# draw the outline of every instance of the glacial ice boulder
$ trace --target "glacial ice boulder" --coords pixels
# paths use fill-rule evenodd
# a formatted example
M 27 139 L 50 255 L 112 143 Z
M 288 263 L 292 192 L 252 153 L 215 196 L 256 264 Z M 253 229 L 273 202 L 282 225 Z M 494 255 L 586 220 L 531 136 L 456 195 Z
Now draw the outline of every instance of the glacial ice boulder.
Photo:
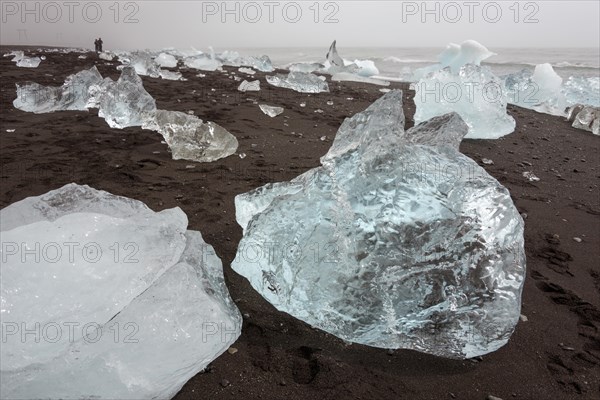
M 525 275 L 523 221 L 507 190 L 475 162 L 459 152 L 457 147 L 469 128 L 456 113 L 438 116 L 405 132 L 401 92 L 396 90 L 386 94 L 366 110 L 345 121 L 340 128 L 329 153 L 322 158 L 322 166 L 309 171 L 288 182 L 270 184 L 236 197 L 236 219 L 245 231 L 231 268 L 247 278 L 255 289 L 278 309 L 345 340 L 382 348 L 406 348 L 450 358 L 470 358 L 491 352 L 506 344 L 519 319 L 521 293 Z
M 173 68 L 177 67 L 178 63 L 177 59 L 173 55 L 165 53 L 160 53 L 154 60 L 160 67 L 167 68 Z
M 507 94 L 508 102 L 512 104 L 544 113 L 561 116 L 565 116 L 566 99 L 562 91 L 562 79 L 554 70 L 551 65 L 546 63 L 537 65 L 532 73 L 530 70 L 525 69 L 518 72 L 503 77 L 504 83 L 503 91 Z
M 205 54 L 203 54 L 198 56 L 185 58 L 184 61 L 185 66 L 194 69 L 205 71 L 215 71 L 221 68 L 223 64 L 218 60 L 212 58 Z
M 228 66 L 241 67 L 249 67 L 253 68 L 262 72 L 271 72 L 275 70 L 270 59 L 267 55 L 257 56 L 241 56 L 238 52 L 232 51 L 226 51 L 216 55 L 215 58 L 220 61 L 224 65 Z
M 292 72 L 297 72 L 310 73 L 323 70 L 326 67 L 322 64 L 318 63 L 296 63 L 289 65 L 289 66 L 288 70 Z
M 113 60 L 116 56 L 116 55 L 110 52 L 102 52 L 98 54 L 98 56 L 99 58 L 106 61 L 113 61 Z
M 182 159 L 199 162 L 210 162 L 227 157 L 235 153 L 238 147 L 238 141 L 234 136 L 222 127 L 212 122 L 204 122 L 196 116 L 176 111 L 157 110 L 154 117 L 145 122 L 143 128 L 158 131 L 164 138 L 172 153 L 172 158 L 176 160 Z
M 43 58 L 37 57 L 29 57 L 25 55 L 23 51 L 14 51 L 3 56 L 13 56 L 11 61 L 15 62 L 17 67 L 32 68 L 37 68 L 40 64 Z M 45 55 L 44 58 L 45 60 Z
M 145 52 L 135 52 L 133 53 L 127 53 L 119 56 L 119 61 L 123 63 L 125 66 L 129 66 L 133 67 L 138 75 L 143 76 L 148 76 L 154 78 L 160 78 L 160 66 L 154 61 L 149 53 Z M 118 67 L 118 69 L 122 70 L 123 66 Z
M 360 60 L 356 59 L 358 60 L 354 60 L 353 64 L 357 66 L 358 68 L 357 74 L 363 77 L 368 77 L 380 74 L 379 70 L 375 64 L 372 60 Z
M 107 77 L 103 82 L 90 88 L 90 99 L 87 107 L 99 109 L 98 115 L 104 118 L 110 127 L 121 129 L 134 126 L 141 126 L 149 119 L 153 118 L 156 111 L 156 104 L 154 99 L 144 88 L 142 80 L 137 74 L 133 66 L 125 66 L 122 70 L 121 75 L 116 82 Z
M 567 104 L 568 105 L 583 104 L 596 107 L 600 107 L 600 77 L 576 77 L 570 76 L 563 84 L 561 90 Z
M 468 64 L 479 65 L 486 59 L 496 54 L 488 50 L 486 47 L 474 40 L 466 40 L 459 45 L 451 43 L 447 46 L 446 50 L 441 53 L 438 57 L 442 68 L 449 67 L 453 73 L 457 73 L 463 66 Z
M 289 75 L 282 74 L 278 74 L 274 76 L 265 76 L 268 83 L 274 86 L 290 89 L 302 93 L 314 93 L 329 92 L 329 87 L 326 81 L 314 74 L 299 72 L 289 72 Z
M 87 70 L 83 70 L 75 74 L 69 76 L 61 87 L 47 87 L 33 82 L 29 82 L 22 84 L 17 84 L 17 97 L 13 102 L 14 107 L 23 111 L 37 113 L 47 113 L 66 110 L 87 110 L 87 103 L 89 100 L 89 90 L 91 86 L 96 85 L 102 82 L 102 77 L 96 67 L 96 65 Z
M 493 74 L 489 68 L 472 64 L 468 64 L 461 67 L 458 73 L 453 73 L 449 67 L 430 73 L 415 84 L 416 93 L 414 99 L 416 106 L 415 123 L 423 122 L 433 117 L 456 111 L 469 126 L 469 132 L 465 138 L 478 139 L 495 139 L 512 133 L 516 126 L 516 122 L 507 112 L 507 99 L 503 89 L 503 82 Z
M 596 135 L 600 135 L 600 107 L 584 106 L 574 117 L 572 126 L 575 128 L 584 130 L 589 131 Z
M 225 286 L 221 262 L 199 232 L 187 231 L 187 217 L 179 208 L 155 212 L 139 201 L 114 195 L 85 186 L 70 184 L 41 196 L 28 198 L 0 210 L 3 253 L 1 295 L 4 338 L 0 351 L 2 358 L 0 377 L 3 397 L 15 399 L 111 399 L 172 398 L 188 380 L 226 350 L 240 335 L 242 319 Z
M 439 63 L 414 70 L 412 81 L 418 81 L 429 74 L 449 67 L 452 73 L 457 74 L 463 66 L 470 64 L 480 66 L 482 61 L 497 54 L 488 50 L 485 46 L 474 40 L 467 40 L 459 44 L 449 43 L 444 51 L 437 56 Z

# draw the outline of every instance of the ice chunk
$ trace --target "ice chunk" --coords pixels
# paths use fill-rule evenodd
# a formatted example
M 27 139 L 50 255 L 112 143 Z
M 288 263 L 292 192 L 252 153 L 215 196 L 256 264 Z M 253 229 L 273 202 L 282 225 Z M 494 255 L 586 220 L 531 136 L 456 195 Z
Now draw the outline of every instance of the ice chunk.
M 122 129 L 126 127 L 137 126 L 141 126 L 148 120 L 153 118 L 156 111 L 156 104 L 154 99 L 144 88 L 142 80 L 136 73 L 135 69 L 130 66 L 125 66 L 122 70 L 120 78 L 115 82 L 108 77 L 101 84 L 92 86 L 90 90 L 91 97 L 88 103 L 89 108 L 95 107 L 99 109 L 98 115 L 104 118 L 110 127 Z
M 101 59 L 107 61 L 113 61 L 113 60 L 116 56 L 112 53 L 108 52 L 102 52 L 97 56 Z
M 364 77 L 368 77 L 376 75 L 379 75 L 379 71 L 374 62 L 370 60 L 356 60 L 352 63 L 355 65 L 359 68 L 357 72 L 357 74 Z
M 250 67 L 254 68 L 262 72 L 272 72 L 274 69 L 272 63 L 270 59 L 267 55 L 258 56 L 242 56 L 237 52 L 230 51 L 226 51 L 216 56 L 217 59 L 221 61 L 223 65 L 239 67 L 241 66 Z
M 345 65 L 344 61 L 343 60 L 339 55 L 336 48 L 336 40 L 334 40 L 332 44 L 331 44 L 328 52 L 326 56 L 326 60 L 333 66 L 338 67 L 344 67 Z
M 245 80 L 243 81 L 242 81 L 238 88 L 238 91 L 244 92 L 249 91 L 260 91 L 260 81 L 258 80 L 252 81 L 250 82 Z
M 561 116 L 565 115 L 564 110 L 566 106 L 566 101 L 564 96 L 561 92 L 562 84 L 562 78 L 556 74 L 550 64 L 541 64 L 536 66 L 534 72 L 525 69 L 513 74 L 508 75 L 504 77 L 504 89 L 507 94 L 509 103 L 541 112 Z
M 19 60 L 16 64 L 18 67 L 33 68 L 37 68 L 40 64 L 42 60 L 38 57 L 23 57 L 23 58 Z
M 264 104 L 260 104 L 259 106 L 263 113 L 271 117 L 275 117 L 283 113 L 284 112 L 284 108 L 280 107 L 271 106 Z
M 17 64 L 17 67 L 30 68 L 35 68 L 39 67 L 39 66 L 42 61 L 42 59 L 38 57 L 27 57 L 24 52 L 20 51 L 14 51 L 4 55 L 6 57 L 13 56 L 12 61 Z
M 466 40 L 459 45 L 452 43 L 448 45 L 445 51 L 438 56 L 442 68 L 449 67 L 453 73 L 458 73 L 462 67 L 468 64 L 479 65 L 484 60 L 496 54 L 490 51 L 484 46 L 476 41 L 472 40 Z
M 187 231 L 187 218 L 179 208 L 155 213 L 140 202 L 83 186 L 71 184 L 40 197 L 28 198 L 0 211 L 3 243 L 20 243 L 17 251 L 51 246 L 53 252 L 41 252 L 38 261 L 33 254 L 23 260 L 20 254 L 6 255 L 2 265 L 2 302 L 3 324 L 15 322 L 19 328 L 39 329 L 41 340 L 21 340 L 21 334 L 7 337 L 0 348 L 3 360 L 0 375 L 3 397 L 18 399 L 113 398 L 128 399 L 173 397 L 186 382 L 227 349 L 239 336 L 242 322 L 240 313 L 230 298 L 224 282 L 221 262 L 199 232 Z
M 417 82 L 415 86 L 416 92 L 414 99 L 416 106 L 415 123 L 419 123 L 436 116 L 451 112 L 457 112 L 469 126 L 469 134 L 465 137 L 475 139 L 496 139 L 511 133 L 514 131 L 516 124 L 513 118 L 507 114 L 507 99 L 503 90 L 503 82 L 493 74 L 489 68 L 472 64 L 468 64 L 460 68 L 459 73 L 455 74 L 448 68 L 431 73 Z
M 187 67 L 199 70 L 206 71 L 215 71 L 221 68 L 223 64 L 219 61 L 211 58 L 205 54 L 195 57 L 191 57 L 184 59 L 184 63 Z
M 94 66 L 88 70 L 83 70 L 75 74 L 68 77 L 62 87 L 45 87 L 36 83 L 17 84 L 17 97 L 13 103 L 14 107 L 23 111 L 38 113 L 47 113 L 65 110 L 87 110 L 86 106 L 90 96 L 88 92 L 91 86 L 102 83 L 102 77 L 96 67 Z
M 326 67 L 322 64 L 318 63 L 296 63 L 289 66 L 289 71 L 296 72 L 310 73 L 323 70 Z
M 181 72 L 165 70 L 160 69 L 159 73 L 161 78 L 167 80 L 180 80 L 184 81 L 187 79 L 183 78 L 183 77 Z
M 586 106 L 579 111 L 576 115 L 573 122 L 572 127 L 585 130 L 591 132 L 596 135 L 600 135 L 600 107 L 596 107 Z
M 383 348 L 406 348 L 450 358 L 469 358 L 494 351 L 506 343 L 519 319 L 521 294 L 525 273 L 523 222 L 507 190 L 473 161 L 456 150 L 460 135 L 467 134 L 467 126 L 455 114 L 418 126 L 411 132 L 403 131 L 402 92 L 391 91 L 361 113 L 345 121 L 321 167 L 311 170 L 289 182 L 270 184 L 236 197 L 236 218 L 245 231 L 232 267 L 248 279 L 254 288 L 278 309 L 345 340 Z
M 161 67 L 166 68 L 173 68 L 177 67 L 178 63 L 177 59 L 172 55 L 164 53 L 160 53 L 155 59 L 154 61 Z
M 184 159 L 199 162 L 210 162 L 227 157 L 235 153 L 238 147 L 238 141 L 234 136 L 222 127 L 212 122 L 204 122 L 196 116 L 181 112 L 173 111 L 157 110 L 154 119 L 147 121 L 143 128 L 155 130 L 162 134 L 172 153 L 173 160 Z
M 377 85 L 382 86 L 389 86 L 390 82 L 384 80 L 373 78 L 366 77 L 346 72 L 341 72 L 333 75 L 331 78 L 332 81 L 345 81 L 365 83 Z
M 571 76 L 563 84 L 561 91 L 565 98 L 567 104 L 570 105 L 581 104 L 600 107 L 600 77 L 575 77 Z
M 17 67 L 33 68 L 37 68 L 42 60 L 40 57 L 26 57 L 23 51 L 14 51 L 3 56 L 13 56 L 11 61 L 15 62 Z
M 239 72 L 244 73 L 248 75 L 253 75 L 257 72 L 250 68 L 248 68 L 242 67 L 238 69 Z
M 490 51 L 483 45 L 473 40 L 468 40 L 463 42 L 459 45 L 454 43 L 449 43 L 444 51 L 438 55 L 439 63 L 414 70 L 413 76 L 411 80 L 416 82 L 422 79 L 431 73 L 436 72 L 445 68 L 449 68 L 453 74 L 458 74 L 462 67 L 469 64 L 479 66 L 482 61 L 496 54 Z
M 267 82 L 273 86 L 291 89 L 298 92 L 305 93 L 314 93 L 329 92 L 329 88 L 327 82 L 323 80 L 318 76 L 313 74 L 300 72 L 290 72 L 288 75 L 280 74 L 273 76 L 266 76 Z
M 128 65 L 134 68 L 137 74 L 143 76 L 149 76 L 155 78 L 160 78 L 160 66 L 152 59 L 151 55 L 145 52 L 135 52 L 130 54 L 129 53 L 119 56 L 119 60 L 125 65 Z
M 568 108 L 566 113 L 566 117 L 569 122 L 573 122 L 580 111 L 582 111 L 585 106 L 586 105 L 580 104 L 575 104 L 575 105 Z

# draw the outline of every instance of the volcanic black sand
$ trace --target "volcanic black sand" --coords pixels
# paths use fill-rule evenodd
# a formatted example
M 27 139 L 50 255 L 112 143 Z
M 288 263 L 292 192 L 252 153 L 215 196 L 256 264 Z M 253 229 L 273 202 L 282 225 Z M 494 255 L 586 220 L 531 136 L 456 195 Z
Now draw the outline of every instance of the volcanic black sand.
M 103 76 L 118 79 L 117 63 L 100 60 L 92 53 L 79 60 L 79 54 L 46 53 L 47 59 L 36 69 L 19 68 L 8 58 L 0 58 L 1 72 L 1 208 L 29 196 L 35 196 L 74 182 L 142 201 L 156 211 L 180 206 L 190 219 L 189 229 L 201 231 L 223 261 L 228 289 L 245 318 L 235 354 L 225 353 L 185 385 L 175 399 L 400 399 L 485 399 L 489 394 L 505 399 L 600 399 L 600 262 L 599 137 L 573 128 L 564 119 L 510 106 L 509 113 L 517 120 L 517 132 L 498 140 L 464 140 L 460 150 L 477 162 L 509 189 L 517 207 L 524 216 L 527 271 L 522 307 L 523 318 L 506 347 L 476 360 L 454 361 L 403 350 L 391 351 L 346 343 L 276 310 L 229 267 L 243 232 L 235 220 L 234 196 L 270 182 L 289 180 L 319 164 L 343 119 L 361 111 L 382 95 L 376 85 L 330 82 L 331 93 L 309 95 L 272 87 L 265 82 L 263 72 L 251 78 L 226 66 L 241 77 L 261 80 L 261 92 L 238 93 L 238 83 L 222 72 L 207 72 L 205 78 L 197 78 L 198 70 L 182 70 L 187 82 L 143 78 L 146 90 L 156 99 L 158 108 L 186 112 L 192 109 L 198 117 L 219 123 L 238 138 L 243 159 L 236 155 L 208 164 L 172 160 L 168 149 L 157 133 L 136 128 L 113 130 L 95 112 L 27 113 L 14 109 L 15 82 L 32 81 L 45 85 L 60 86 L 68 75 L 96 65 Z M 284 107 L 286 112 L 274 119 L 264 115 L 254 101 Z M 407 125 L 411 127 L 414 107 L 407 84 L 391 85 L 404 90 Z M 531 183 L 521 175 L 530 170 L 541 179 Z M 482 165 L 482 158 L 493 159 L 494 165 Z M 37 54 L 29 48 L 26 55 Z

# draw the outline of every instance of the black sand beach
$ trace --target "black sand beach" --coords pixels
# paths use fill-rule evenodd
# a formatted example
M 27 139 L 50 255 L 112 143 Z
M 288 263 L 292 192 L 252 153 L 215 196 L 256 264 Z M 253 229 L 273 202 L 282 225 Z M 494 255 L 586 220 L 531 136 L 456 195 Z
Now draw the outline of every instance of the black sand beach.
M 186 112 L 192 109 L 198 117 L 218 123 L 237 137 L 243 159 L 236 155 L 208 164 L 172 160 L 160 134 L 139 128 L 111 129 L 95 112 L 62 112 L 38 115 L 17 110 L 11 105 L 16 96 L 15 82 L 33 81 L 45 85 L 60 86 L 68 75 L 96 65 L 103 76 L 118 79 L 117 62 L 100 61 L 93 52 L 78 60 L 79 54 L 45 53 L 47 59 L 36 69 L 19 68 L 7 58 L 1 58 L 0 149 L 0 207 L 76 182 L 142 201 L 156 211 L 180 206 L 190 219 L 189 228 L 200 231 L 222 260 L 230 293 L 245 318 L 241 336 L 235 344 L 236 354 L 225 353 L 187 383 L 174 399 L 378 399 L 485 399 L 489 394 L 504 399 L 600 399 L 600 138 L 573 128 L 564 119 L 509 105 L 509 113 L 517 120 L 516 132 L 498 140 L 464 140 L 460 149 L 508 188 L 519 211 L 524 214 L 527 269 L 522 308 L 523 317 L 509 343 L 496 352 L 474 360 L 454 361 L 402 350 L 392 351 L 348 344 L 276 310 L 230 267 L 243 232 L 235 220 L 234 197 L 269 182 L 289 180 L 320 164 L 344 118 L 361 111 L 383 94 L 376 85 L 330 82 L 331 93 L 308 95 L 269 86 L 260 72 L 251 79 L 261 79 L 261 92 L 238 93 L 238 83 L 222 72 L 206 72 L 204 78 L 195 77 L 199 71 L 182 70 L 188 82 L 143 78 L 146 90 L 156 99 L 158 108 Z M 414 106 L 408 84 L 395 83 L 390 87 L 403 89 L 408 126 L 412 125 Z M 254 101 L 284 107 L 284 113 L 274 119 L 264 115 Z M 531 183 L 521 174 L 532 170 L 541 180 Z M 249 80 L 235 68 L 225 67 L 227 71 Z M 492 159 L 494 165 L 483 165 L 482 158 Z M 1 47 L 2 54 L 16 48 Z

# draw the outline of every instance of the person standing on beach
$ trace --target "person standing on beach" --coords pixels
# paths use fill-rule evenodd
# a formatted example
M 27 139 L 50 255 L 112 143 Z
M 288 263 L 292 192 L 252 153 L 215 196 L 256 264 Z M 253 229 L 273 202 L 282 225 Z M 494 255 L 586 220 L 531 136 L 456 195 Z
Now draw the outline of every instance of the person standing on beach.
M 99 46 L 98 39 L 95 39 L 94 43 L 95 47 L 95 52 L 98 53 L 99 51 Z
M 98 52 L 103 52 L 102 46 L 103 48 L 103 42 L 101 38 L 99 38 L 98 41 Z

